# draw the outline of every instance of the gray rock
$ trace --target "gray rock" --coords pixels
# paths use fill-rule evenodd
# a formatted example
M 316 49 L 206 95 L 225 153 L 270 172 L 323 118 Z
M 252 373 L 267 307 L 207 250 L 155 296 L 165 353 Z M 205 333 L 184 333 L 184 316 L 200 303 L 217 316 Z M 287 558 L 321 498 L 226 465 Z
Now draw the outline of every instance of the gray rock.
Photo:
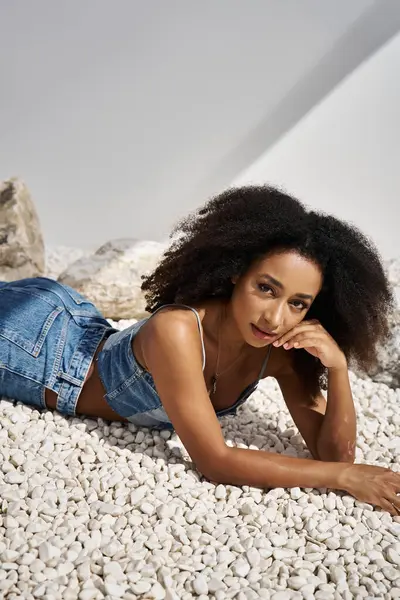
M 139 319 L 149 315 L 145 310 L 145 301 L 144 296 L 140 288 L 142 283 L 141 276 L 150 272 L 155 268 L 166 248 L 163 244 L 151 241 L 140 241 L 133 239 L 118 239 L 110 241 L 102 246 L 92 255 L 82 257 L 73 263 L 57 277 L 59 281 L 72 287 L 92 301 L 105 317 L 116 320 L 123 319 Z
M 44 275 L 45 267 L 45 249 L 38 216 L 26 185 L 16 177 L 0 183 L 0 280 L 7 281 Z
M 379 383 L 383 383 L 393 388 L 400 387 L 400 258 L 388 260 L 384 266 L 393 290 L 396 301 L 396 306 L 394 311 L 390 318 L 390 337 L 383 345 L 378 346 L 378 361 L 376 367 L 368 372 L 368 376 L 374 381 Z M 365 378 L 366 374 L 358 370 L 353 364 L 349 367 L 360 377 Z

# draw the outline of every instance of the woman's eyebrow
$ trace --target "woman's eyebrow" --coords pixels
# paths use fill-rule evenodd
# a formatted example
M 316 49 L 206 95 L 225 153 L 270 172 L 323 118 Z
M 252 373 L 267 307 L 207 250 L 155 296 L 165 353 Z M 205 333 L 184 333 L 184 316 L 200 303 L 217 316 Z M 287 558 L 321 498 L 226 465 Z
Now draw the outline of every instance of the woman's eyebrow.
M 284 288 L 283 284 L 271 276 L 267 274 L 261 274 L 260 277 L 268 280 L 272 283 L 277 287 L 281 289 L 285 289 Z M 315 298 L 311 295 L 302 293 L 297 293 L 293 295 L 295 295 L 304 299 L 314 300 L 313 299 Z

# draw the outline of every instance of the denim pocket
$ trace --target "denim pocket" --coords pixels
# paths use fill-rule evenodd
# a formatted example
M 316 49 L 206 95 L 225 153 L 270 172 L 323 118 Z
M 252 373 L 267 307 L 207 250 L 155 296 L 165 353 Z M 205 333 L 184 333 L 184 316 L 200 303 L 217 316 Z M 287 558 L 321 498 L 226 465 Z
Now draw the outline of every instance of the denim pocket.
M 51 302 L 32 289 L 13 287 L 8 285 L 0 288 L 0 336 L 12 342 L 34 357 L 39 355 L 51 327 L 59 314 L 64 311 L 64 307 Z

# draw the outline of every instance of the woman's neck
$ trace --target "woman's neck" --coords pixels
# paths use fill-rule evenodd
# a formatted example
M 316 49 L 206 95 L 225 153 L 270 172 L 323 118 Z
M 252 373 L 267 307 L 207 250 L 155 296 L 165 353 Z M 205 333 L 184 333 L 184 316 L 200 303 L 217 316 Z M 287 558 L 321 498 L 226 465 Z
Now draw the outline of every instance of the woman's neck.
M 233 356 L 245 351 L 248 345 L 244 340 L 237 327 L 236 323 L 232 314 L 230 302 L 219 300 L 205 308 L 205 318 L 203 322 L 203 327 L 208 338 L 218 347 L 218 339 L 220 342 L 220 348 L 224 355 Z

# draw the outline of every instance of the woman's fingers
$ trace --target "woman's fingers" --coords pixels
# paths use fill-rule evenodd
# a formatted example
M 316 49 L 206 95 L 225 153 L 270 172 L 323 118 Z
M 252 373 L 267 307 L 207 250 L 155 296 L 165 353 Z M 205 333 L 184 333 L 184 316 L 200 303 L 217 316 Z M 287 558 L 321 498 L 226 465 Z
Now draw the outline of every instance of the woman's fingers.
M 397 499 L 393 499 L 389 500 L 385 498 L 383 498 L 380 502 L 380 504 L 381 508 L 382 508 L 388 512 L 393 516 L 400 516 L 400 503 Z
M 316 332 L 312 332 L 312 334 L 308 333 L 302 333 L 295 336 L 289 341 L 284 344 L 284 348 L 287 350 L 293 347 L 298 348 L 302 348 L 309 347 L 317 345 L 321 340 L 321 339 Z
M 316 324 L 308 324 L 308 321 L 307 324 L 297 326 L 285 334 L 280 338 L 273 343 L 274 346 L 281 346 L 298 335 L 303 334 L 310 331 L 316 331 Z

